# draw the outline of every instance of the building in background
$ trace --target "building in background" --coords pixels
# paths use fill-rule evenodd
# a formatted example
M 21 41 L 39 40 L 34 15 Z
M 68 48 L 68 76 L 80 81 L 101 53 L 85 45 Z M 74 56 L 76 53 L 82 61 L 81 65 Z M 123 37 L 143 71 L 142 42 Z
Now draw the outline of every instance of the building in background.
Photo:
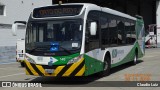
M 11 25 L 12 25 L 14 21 L 27 21 L 27 18 L 28 20 L 30 14 L 33 9 L 33 8 L 41 6 L 52 5 L 52 0 L 0 0 L 0 46 L 15 46 L 16 44 L 17 39 L 24 38 L 25 34 L 25 33 L 24 29 L 20 29 L 17 33 L 17 36 L 12 36 L 11 31 Z
M 41 6 L 50 5 L 52 4 L 52 0 L 44 0 L 46 1 L 42 0 L 0 0 L 0 24 L 11 24 L 16 20 L 26 21 L 28 18 L 30 14 L 32 9 L 35 7 Z
M 157 0 L 156 3 L 156 17 L 157 31 L 156 30 L 157 33 L 157 47 L 160 47 L 160 0 Z
M 17 36 L 12 36 L 11 29 L 12 25 L 14 21 L 27 21 L 31 12 L 33 8 L 41 6 L 52 5 L 52 0 L 0 0 L 0 63 L 5 63 L 9 62 L 9 63 L 17 61 L 15 60 L 16 52 L 16 45 L 17 39 L 20 39 L 25 37 L 25 31 L 24 27 L 17 31 Z
M 61 0 L 62 1 L 64 2 L 62 3 L 93 3 L 103 7 L 107 7 L 124 13 L 128 14 L 132 16 L 139 15 L 143 16 L 144 21 L 145 25 L 146 35 L 147 37 L 149 33 L 149 26 L 154 24 L 158 25 L 157 26 L 154 31 L 154 35 L 158 38 L 156 39 L 157 47 L 160 47 L 160 0 Z M 60 0 L 52 0 L 52 3 L 58 3 Z
M 155 30 L 155 34 L 157 34 L 157 41 L 159 48 L 160 46 L 160 7 L 160 0 L 0 0 L 0 32 L 4 32 L 2 33 L 0 33 L 0 42 L 4 42 L 5 40 L 5 43 L 0 43 L 0 46 L 12 45 L 16 45 L 15 44 L 14 42 L 17 40 L 15 39 L 24 38 L 24 34 L 25 32 L 21 30 L 21 31 L 17 32 L 21 34 L 17 34 L 19 35 L 15 37 L 11 36 L 10 29 L 11 29 L 11 25 L 13 22 L 18 20 L 23 21 L 27 21 L 28 18 L 31 11 L 34 7 L 43 6 L 54 4 L 60 2 L 58 1 L 62 1 L 64 3 L 93 3 L 103 7 L 108 7 L 130 15 L 133 16 L 134 16 L 137 14 L 143 16 L 145 23 L 145 28 L 147 33 L 148 31 L 148 25 L 153 24 L 157 24 L 157 30 Z M 6 30 L 7 29 L 9 30 Z

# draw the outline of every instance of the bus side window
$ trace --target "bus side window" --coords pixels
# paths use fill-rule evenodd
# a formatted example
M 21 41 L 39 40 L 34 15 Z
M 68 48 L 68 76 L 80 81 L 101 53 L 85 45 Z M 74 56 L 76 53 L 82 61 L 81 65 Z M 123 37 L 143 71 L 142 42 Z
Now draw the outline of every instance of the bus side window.
M 117 22 L 118 28 L 118 37 L 119 41 L 118 39 L 119 42 L 118 43 L 119 45 L 126 44 L 126 35 L 125 31 L 124 22 L 120 21 Z
M 116 46 L 117 44 L 117 23 L 116 19 L 112 18 L 109 20 L 109 28 L 108 26 L 109 31 L 109 35 L 108 36 L 110 37 L 108 37 L 110 40 L 109 44 L 111 45 L 109 46 Z
M 126 38 L 126 44 L 130 44 L 131 40 L 131 34 L 130 27 L 130 23 L 129 22 L 125 22 L 125 26 Z
M 136 40 L 136 32 L 135 27 L 135 23 L 131 23 L 131 43 L 133 44 Z
M 87 53 L 90 49 L 91 50 L 101 47 L 99 45 L 99 29 L 98 31 L 99 27 L 98 29 L 99 25 L 99 12 L 97 11 L 90 11 L 87 17 L 86 30 L 85 36 L 86 42 L 84 43 L 86 43 L 85 47 L 86 45 L 85 50 Z M 98 27 L 97 28 L 96 35 L 91 35 L 89 30 L 90 28 L 90 23 L 92 22 L 96 22 Z
M 109 28 L 108 30 L 109 24 L 109 19 L 108 14 L 102 12 L 100 15 L 100 21 L 101 35 L 101 39 L 102 43 L 101 41 L 102 47 L 106 47 L 109 46 Z

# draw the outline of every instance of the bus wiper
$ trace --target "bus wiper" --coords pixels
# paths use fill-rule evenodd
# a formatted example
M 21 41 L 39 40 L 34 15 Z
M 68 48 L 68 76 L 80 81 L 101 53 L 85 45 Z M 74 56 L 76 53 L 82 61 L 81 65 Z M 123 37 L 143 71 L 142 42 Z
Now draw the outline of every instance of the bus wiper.
M 38 49 L 39 48 L 41 47 L 36 47 L 34 48 L 30 51 L 28 52 L 31 53 Z
M 34 51 L 40 48 L 44 48 L 44 47 L 36 47 L 34 48 L 31 51 L 28 52 L 31 53 Z M 45 48 L 46 48 L 46 47 Z
M 60 49 L 61 48 L 68 53 L 71 54 L 71 51 L 59 45 Z
M 31 53 L 40 47 L 36 47 L 34 48 L 33 49 L 28 52 Z

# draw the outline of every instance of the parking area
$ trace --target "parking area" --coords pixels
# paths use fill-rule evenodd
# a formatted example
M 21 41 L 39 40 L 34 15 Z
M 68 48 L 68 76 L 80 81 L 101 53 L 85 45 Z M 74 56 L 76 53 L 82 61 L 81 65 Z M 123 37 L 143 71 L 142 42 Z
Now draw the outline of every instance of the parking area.
M 52 87 L 48 87 L 50 88 L 55 88 L 53 89 L 59 88 L 58 85 L 62 86 L 61 88 L 70 90 L 75 88 L 80 90 L 81 88 L 94 89 L 98 89 L 100 87 L 95 87 L 93 88 L 92 85 L 94 86 L 95 84 L 95 82 L 108 81 L 149 81 L 160 81 L 160 48 L 153 48 L 151 49 L 146 49 L 146 53 L 144 57 L 139 59 L 137 65 L 132 65 L 129 63 L 125 64 L 115 68 L 111 69 L 111 74 L 108 76 L 103 77 L 99 77 L 96 75 L 94 75 L 86 77 L 68 78 L 61 78 L 45 77 L 29 76 L 24 74 L 24 68 L 21 67 L 19 63 L 15 62 L 16 63 L 10 63 L 0 64 L 0 81 L 23 81 L 32 82 L 36 81 L 43 82 L 50 82 L 45 84 Z M 159 90 L 159 87 L 156 88 L 156 87 L 149 88 L 147 87 L 139 89 L 136 87 L 132 88 L 135 89 L 136 88 L 139 90 L 143 89 L 144 90 Z M 128 90 L 129 87 L 114 87 L 114 89 L 127 90 Z M 68 86 L 68 82 L 71 87 L 63 87 L 67 84 Z M 77 84 L 81 86 L 79 88 L 73 86 L 76 85 L 78 85 Z M 79 82 L 81 81 L 86 81 L 82 83 Z M 111 88 L 109 87 L 101 87 L 104 88 Z M 77 83 L 75 84 L 75 81 L 77 81 Z M 88 85 L 92 87 L 90 87 L 88 88 Z M 15 89 L 17 90 L 16 87 Z M 37 87 L 36 89 L 38 89 Z M 55 86 L 57 87 L 54 87 Z

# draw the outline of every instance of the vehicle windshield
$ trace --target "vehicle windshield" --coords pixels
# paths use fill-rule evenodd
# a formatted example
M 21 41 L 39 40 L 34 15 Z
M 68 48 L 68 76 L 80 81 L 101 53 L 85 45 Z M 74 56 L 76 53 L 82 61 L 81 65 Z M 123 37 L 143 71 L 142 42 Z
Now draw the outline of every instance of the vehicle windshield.
M 80 52 L 80 50 L 82 39 L 82 20 L 80 19 L 76 19 L 78 20 L 68 20 L 50 21 L 41 21 L 29 22 L 27 26 L 26 37 L 26 52 L 31 54 L 40 55 L 52 55 L 50 56 L 57 55 L 64 55 L 73 53 Z

